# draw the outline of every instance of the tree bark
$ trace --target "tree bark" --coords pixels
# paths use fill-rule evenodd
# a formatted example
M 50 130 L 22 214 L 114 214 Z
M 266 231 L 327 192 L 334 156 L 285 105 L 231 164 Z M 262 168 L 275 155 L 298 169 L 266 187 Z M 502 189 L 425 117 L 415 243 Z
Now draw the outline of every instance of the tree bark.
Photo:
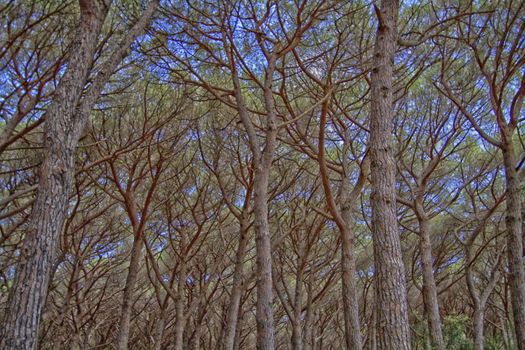
M 4 349 L 35 349 L 37 342 L 38 330 L 50 280 L 57 248 L 57 244 L 65 219 L 69 196 L 74 178 L 76 148 L 90 113 L 105 85 L 135 39 L 140 34 L 158 6 L 159 0 L 151 1 L 141 17 L 127 33 L 109 59 L 95 77 L 89 89 L 83 94 L 93 63 L 98 40 L 106 15 L 111 4 L 110 0 L 96 1 L 79 0 L 80 10 L 80 19 L 79 28 L 72 45 L 68 66 L 44 118 L 46 121 L 44 129 L 44 158 L 40 169 L 39 186 L 31 215 L 29 232 L 24 241 L 14 283 L 11 290 L 7 315 L 5 318 L 0 341 L 0 347 Z
M 345 341 L 347 349 L 360 350 L 362 346 L 362 342 L 360 330 L 359 309 L 359 305 L 357 293 L 356 272 L 354 250 L 354 237 L 351 227 L 352 217 L 351 213 L 352 203 L 357 197 L 362 187 L 364 177 L 361 171 L 358 182 L 351 193 L 349 193 L 349 184 L 347 172 L 348 167 L 345 160 L 343 167 L 345 170 L 342 175 L 341 187 L 340 190 L 342 194 L 340 199 L 342 203 L 338 209 L 331 189 L 327 166 L 325 160 L 325 151 L 324 147 L 326 120 L 328 113 L 329 101 L 325 100 L 322 105 L 319 130 L 318 159 L 322 184 L 325 195 L 328 208 L 338 228 L 342 242 L 341 249 L 341 272 L 343 308 L 345 331 Z M 348 145 L 348 138 L 345 141 L 345 149 Z M 324 90 L 328 90 L 327 86 Z
M 399 6 L 398 0 L 383 0 L 381 9 L 376 8 L 379 22 L 376 39 L 371 80 L 371 111 L 370 134 L 371 178 L 372 191 L 371 196 L 372 218 L 372 231 L 374 247 L 375 275 L 375 302 L 377 310 L 377 322 L 378 348 L 402 350 L 411 348 L 407 298 L 405 282 L 405 272 L 402 256 L 397 219 L 395 182 L 396 172 L 392 142 L 393 122 L 393 70 L 397 36 L 397 21 Z
M 303 341 L 303 350 L 309 350 L 313 348 L 312 335 L 312 331 L 313 307 L 313 293 L 312 289 L 313 287 L 313 283 L 314 273 L 311 272 L 308 279 L 306 312 L 304 324 Z
M 354 242 L 355 238 L 347 221 L 347 228 L 341 233 L 342 239 L 341 251 L 342 257 L 341 265 L 342 267 L 342 296 L 344 309 L 345 329 L 345 337 L 347 349 L 352 350 L 360 350 L 362 345 L 359 315 L 359 307 L 358 288 L 356 278 L 355 246 Z
M 484 350 L 484 312 L 483 308 L 476 307 L 473 317 L 473 323 L 474 345 L 474 350 Z
M 248 220 L 245 216 L 241 216 L 240 225 L 240 235 L 239 244 L 236 256 L 236 262 L 233 279 L 233 283 L 227 315 L 226 322 L 225 333 L 223 341 L 223 350 L 233 350 L 234 346 L 239 314 L 240 303 L 243 291 L 244 269 L 244 261 L 248 239 Z
M 295 283 L 293 303 L 293 316 L 291 320 L 292 326 L 292 335 L 291 340 L 292 350 L 303 350 L 303 343 L 302 326 L 301 317 L 303 306 L 303 299 L 304 295 L 303 288 L 304 268 L 307 257 L 306 249 L 307 245 L 307 239 L 306 237 L 299 242 L 299 253 L 297 259 L 297 270 L 295 278 Z
M 153 349 L 156 350 L 161 350 L 164 331 L 165 325 L 165 311 L 166 310 L 162 309 L 157 320 L 156 319 L 153 335 L 154 346 Z
M 421 260 L 423 272 L 423 298 L 427 319 L 428 327 L 432 344 L 437 350 L 444 350 L 445 348 L 442 332 L 441 319 L 439 311 L 439 306 L 437 288 L 435 281 L 433 267 L 432 248 L 431 244 L 429 223 L 427 217 L 421 217 L 418 215 Z
M 231 56 L 232 68 L 232 79 L 239 115 L 248 135 L 250 149 L 253 155 L 254 173 L 253 181 L 254 185 L 254 222 L 256 254 L 256 289 L 257 293 L 256 310 L 257 338 L 257 350 L 275 350 L 275 344 L 273 310 L 273 291 L 271 245 L 268 217 L 268 192 L 269 178 L 277 137 L 277 119 L 272 88 L 276 57 L 272 55 L 268 59 L 268 66 L 265 73 L 265 79 L 263 88 L 264 100 L 264 105 L 266 113 L 266 127 L 265 144 L 262 149 L 245 103 L 240 82 Z
M 273 319 L 273 298 L 271 248 L 268 218 L 268 198 L 267 194 L 269 177 L 269 168 L 265 168 L 259 163 L 255 171 L 254 178 L 254 215 L 255 219 L 254 226 L 256 237 L 257 304 L 256 309 L 257 335 L 257 350 L 271 350 L 275 349 L 275 345 Z
M 175 321 L 174 330 L 175 334 L 174 347 L 175 350 L 184 350 L 184 333 L 186 321 L 184 310 L 184 298 L 185 288 L 187 276 L 187 265 L 186 258 L 185 254 L 182 254 L 180 262 L 180 271 L 178 276 L 177 293 L 177 298 L 175 301 Z M 186 239 L 182 234 L 181 239 L 181 251 L 185 253 L 186 247 Z
M 123 294 L 119 325 L 119 330 L 117 338 L 117 350 L 127 350 L 128 348 L 129 335 L 130 331 L 130 323 L 133 304 L 134 294 L 136 283 L 138 276 L 143 255 L 142 251 L 143 243 L 141 233 L 135 233 L 131 251 L 130 262 L 126 282 Z
M 31 214 L 30 227 L 24 240 L 14 283 L 11 289 L 6 315 L 2 325 L 0 349 L 36 349 L 39 326 L 50 280 L 50 273 L 56 257 L 57 245 L 65 218 L 69 195 L 72 185 L 74 174 L 75 151 L 83 124 L 75 122 L 75 113 L 92 65 L 97 42 L 108 8 L 105 3 L 99 4 L 80 1 L 81 14 L 78 31 L 71 48 L 68 66 L 45 116 L 44 139 L 44 158 L 40 169 L 39 186 Z
M 507 255 L 509 271 L 509 282 L 511 294 L 511 299 L 514 323 L 518 348 L 520 350 L 525 350 L 525 274 L 523 260 L 523 242 L 520 188 L 518 174 L 516 170 L 516 157 L 512 141 L 512 137 L 508 135 L 502 135 L 503 144 L 502 148 L 507 188 L 506 211 L 507 245 Z

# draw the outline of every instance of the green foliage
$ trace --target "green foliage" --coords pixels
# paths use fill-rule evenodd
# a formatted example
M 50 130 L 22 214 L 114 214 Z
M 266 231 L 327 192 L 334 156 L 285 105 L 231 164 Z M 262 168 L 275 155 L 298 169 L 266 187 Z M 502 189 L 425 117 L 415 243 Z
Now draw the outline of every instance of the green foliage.
M 473 349 L 473 342 L 467 334 L 467 328 L 470 322 L 471 322 L 469 317 L 465 315 L 453 315 L 444 317 L 444 326 L 443 333 L 447 349 L 452 350 L 468 350 Z

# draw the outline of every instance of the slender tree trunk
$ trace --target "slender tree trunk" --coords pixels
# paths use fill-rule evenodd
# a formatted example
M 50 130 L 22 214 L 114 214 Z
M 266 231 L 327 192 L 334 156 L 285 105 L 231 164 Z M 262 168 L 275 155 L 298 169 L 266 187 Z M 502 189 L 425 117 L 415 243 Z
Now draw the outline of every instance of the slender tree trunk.
M 134 297 L 134 293 L 142 259 L 142 250 L 143 242 L 141 233 L 135 233 L 131 251 L 130 262 L 124 290 L 123 294 L 119 325 L 119 330 L 117 338 L 117 350 L 127 350 L 128 346 L 130 329 L 130 323 Z
M 265 80 L 263 89 L 266 114 L 266 127 L 265 144 L 262 148 L 245 103 L 241 86 L 232 56 L 229 57 L 232 64 L 232 80 L 240 118 L 248 134 L 249 144 L 253 157 L 254 169 L 254 222 L 256 254 L 256 285 L 257 295 L 256 308 L 257 350 L 271 350 L 275 349 L 273 309 L 273 285 L 272 274 L 271 241 L 268 218 L 268 190 L 269 178 L 277 137 L 277 118 L 272 89 L 273 75 L 275 71 L 276 58 L 273 54 L 268 59 L 268 66 L 265 73 Z
M 393 122 L 393 70 L 397 36 L 397 21 L 399 6 L 398 0 L 383 0 L 381 9 L 376 9 L 379 22 L 377 33 L 371 79 L 371 112 L 370 135 L 371 177 L 372 192 L 371 196 L 372 216 L 372 229 L 374 248 L 375 274 L 375 302 L 377 310 L 377 321 L 378 349 L 402 350 L 411 348 L 407 298 L 405 282 L 405 272 L 402 256 L 397 219 L 395 182 L 396 172 L 392 142 Z
M 257 327 L 257 350 L 275 350 L 275 345 L 273 319 L 273 300 L 272 277 L 271 247 L 268 217 L 268 200 L 267 196 L 269 176 L 269 168 L 265 168 L 259 163 L 256 169 L 254 177 L 254 226 L 256 238 L 257 294 L 256 319 Z
M 176 315 L 174 329 L 175 327 L 175 335 L 174 350 L 184 350 L 184 331 L 186 322 L 184 312 L 184 287 L 186 283 L 187 273 L 186 269 L 187 267 L 186 260 L 185 262 L 186 257 L 182 256 L 180 264 L 180 272 L 178 278 L 177 295 L 177 299 L 175 302 L 175 309 Z M 184 241 L 185 237 L 181 237 L 181 249 L 183 252 L 186 248 L 186 245 Z
M 36 350 L 39 327 L 50 281 L 50 273 L 56 257 L 58 240 L 65 219 L 67 206 L 74 175 L 74 167 L 75 151 L 83 124 L 74 121 L 77 106 L 90 71 L 99 34 L 107 12 L 107 4 L 89 4 L 81 1 L 81 14 L 79 28 L 74 40 L 67 69 L 54 95 L 53 101 L 46 112 L 44 134 L 44 157 L 39 174 L 39 185 L 35 202 L 32 209 L 29 229 L 23 243 L 13 285 L 11 289 L 8 305 L 1 329 L 0 349 Z
M 502 140 L 506 140 L 502 148 L 507 188 L 506 211 L 507 243 L 507 253 L 509 272 L 509 282 L 511 294 L 511 299 L 514 323 L 518 348 L 520 350 L 525 350 L 525 276 L 523 256 L 523 239 L 522 226 L 520 185 L 518 175 L 516 169 L 516 157 L 511 137 L 505 134 Z
M 484 350 L 484 306 L 475 306 L 475 309 L 473 317 L 473 325 L 474 345 L 474 350 Z
M 432 251 L 428 219 L 424 218 L 418 218 L 420 239 L 420 249 L 423 274 L 423 297 L 427 319 L 428 327 L 432 344 L 437 350 L 444 350 L 445 348 L 442 332 L 441 320 L 440 316 L 437 289 L 434 277 Z
M 153 349 L 156 350 L 161 350 L 164 331 L 165 325 L 165 311 L 166 310 L 162 309 L 157 320 L 156 321 L 154 330 L 153 335 L 154 346 Z
M 275 57 L 272 56 L 268 64 L 264 86 L 264 103 L 267 116 L 266 144 L 261 152 L 255 137 L 250 137 L 252 144 L 252 151 L 256 149 L 254 153 L 259 158 L 255 161 L 254 182 L 254 225 L 256 240 L 256 251 L 257 293 L 256 312 L 257 334 L 257 350 L 275 350 L 275 335 L 273 309 L 273 292 L 271 242 L 268 217 L 268 192 L 270 171 L 277 139 L 277 119 L 272 90 L 273 76 L 275 69 Z
M 236 332 L 235 334 L 233 350 L 240 350 L 241 339 L 242 329 L 243 312 L 242 307 L 242 302 L 239 308 L 237 318 L 239 322 L 236 328 Z
M 195 326 L 194 334 L 193 335 L 193 339 L 192 339 L 190 348 L 193 350 L 200 350 L 201 346 L 202 325 L 202 322 L 198 322 Z
M 298 269 L 296 274 L 295 283 L 293 306 L 292 332 L 291 343 L 293 350 L 303 350 L 302 324 L 301 319 L 303 299 L 303 287 L 304 267 L 304 263 L 306 252 L 306 239 L 302 239 L 300 243 L 299 252 L 300 250 L 300 255 L 297 260 Z
M 372 311 L 372 327 L 370 327 L 370 350 L 377 350 L 377 326 L 376 328 L 377 320 L 377 307 L 374 307 Z
M 359 314 L 359 306 L 358 291 L 356 277 L 356 266 L 354 250 L 354 241 L 353 233 L 348 225 L 347 229 L 342 234 L 342 244 L 341 249 L 342 259 L 341 263 L 342 271 L 342 296 L 344 309 L 345 333 L 345 337 L 347 349 L 352 350 L 360 350 L 362 342 L 361 338 Z
M 291 346 L 292 350 L 303 350 L 302 335 L 301 323 L 300 320 L 295 320 L 293 321 L 292 322 L 292 329 Z
M 236 256 L 236 262 L 233 279 L 233 283 L 227 315 L 223 343 L 223 350 L 233 350 L 235 341 L 241 297 L 244 290 L 243 286 L 244 274 L 244 261 L 246 253 L 246 249 L 248 240 L 248 219 L 243 216 L 240 221 L 240 235 L 239 244 Z
M 312 326 L 311 326 L 313 314 L 313 290 L 312 292 L 313 278 L 314 274 L 311 272 L 308 279 L 307 296 L 306 314 L 304 323 L 303 342 L 303 349 L 308 350 L 312 349 Z
M 355 264 L 353 234 L 351 227 L 352 218 L 351 211 L 352 200 L 349 193 L 349 184 L 346 172 L 342 174 L 341 189 L 343 192 L 340 199 L 342 203 L 338 209 L 331 191 L 330 183 L 327 166 L 326 167 L 324 145 L 326 121 L 329 108 L 327 99 L 322 105 L 320 119 L 318 153 L 318 158 L 321 178 L 328 208 L 338 228 L 342 242 L 341 251 L 342 258 L 341 267 L 342 294 L 345 331 L 345 341 L 347 349 L 357 350 L 361 349 L 362 343 L 360 331 L 359 310 L 357 291 L 357 285 L 355 279 Z M 348 168 L 345 161 L 343 167 L 346 171 Z M 345 151 L 347 147 L 347 139 L 345 139 Z M 355 190 L 361 189 L 356 185 Z
M 346 227 L 341 236 L 342 240 L 341 252 L 342 256 L 341 267 L 342 265 L 342 285 L 345 326 L 345 333 L 346 345 L 348 350 L 360 350 L 362 347 L 362 340 L 359 315 L 359 302 L 356 270 L 355 247 L 355 237 L 351 227 L 351 210 L 348 206 L 342 210 L 342 216 L 345 222 Z

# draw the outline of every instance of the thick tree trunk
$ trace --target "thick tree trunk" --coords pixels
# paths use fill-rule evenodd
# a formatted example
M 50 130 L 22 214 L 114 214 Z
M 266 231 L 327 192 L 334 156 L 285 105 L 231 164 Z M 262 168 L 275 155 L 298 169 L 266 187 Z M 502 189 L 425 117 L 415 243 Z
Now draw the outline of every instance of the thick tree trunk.
M 238 248 L 236 256 L 236 262 L 233 279 L 233 283 L 227 315 L 223 343 L 223 350 L 233 350 L 235 341 L 241 297 L 244 290 L 243 286 L 244 276 L 244 261 L 246 253 L 246 249 L 248 240 L 248 219 L 242 215 L 240 222 L 240 236 Z
M 56 257 L 57 245 L 64 221 L 74 174 L 75 151 L 83 124 L 74 121 L 77 106 L 90 71 L 99 34 L 107 12 L 107 6 L 87 4 L 81 1 L 81 15 L 79 28 L 70 52 L 68 67 L 54 95 L 53 101 L 46 112 L 44 134 L 44 158 L 40 169 L 39 184 L 35 202 L 32 209 L 29 229 L 25 238 L 20 254 L 20 261 L 17 266 L 16 277 L 10 292 L 10 296 L 1 331 L 0 349 L 36 349 L 39 326 L 50 280 L 50 273 Z
M 420 239 L 420 246 L 421 260 L 423 272 L 423 298 L 427 319 L 428 327 L 432 344 L 437 350 L 444 350 L 445 348 L 442 332 L 441 318 L 440 318 L 438 297 L 437 288 L 434 277 L 432 251 L 429 227 L 429 221 L 425 218 L 418 218 Z
M 503 140 L 508 140 L 502 147 L 507 189 L 506 210 L 507 244 L 507 253 L 509 273 L 509 281 L 512 307 L 518 350 L 525 350 L 525 275 L 523 259 L 523 239 L 521 209 L 521 199 L 519 179 L 516 169 L 516 158 L 511 136 L 504 137 Z
M 402 350 L 411 348 L 407 298 L 405 282 L 405 271 L 402 256 L 396 210 L 396 192 L 395 185 L 396 169 L 392 143 L 393 121 L 393 70 L 397 36 L 397 21 L 399 6 L 398 0 L 383 0 L 381 10 L 377 9 L 379 22 L 377 33 L 371 79 L 371 110 L 370 133 L 371 181 L 372 230 L 374 247 L 375 275 L 375 303 L 377 310 L 377 322 L 378 348 Z
M 122 299 L 122 304 L 120 313 L 119 330 L 117 338 L 117 350 L 127 350 L 128 346 L 130 329 L 130 323 L 134 297 L 134 293 L 139 272 L 143 254 L 142 253 L 143 242 L 141 233 L 135 233 L 131 251 L 130 262 L 128 269 L 128 273 Z

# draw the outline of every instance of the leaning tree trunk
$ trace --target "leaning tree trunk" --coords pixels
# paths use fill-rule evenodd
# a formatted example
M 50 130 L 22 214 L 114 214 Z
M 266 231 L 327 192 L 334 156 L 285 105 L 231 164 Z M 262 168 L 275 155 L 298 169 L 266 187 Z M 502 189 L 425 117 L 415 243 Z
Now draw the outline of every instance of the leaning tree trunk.
M 107 11 L 108 6 L 80 1 L 81 14 L 79 28 L 70 51 L 70 57 L 67 69 L 54 95 L 53 101 L 46 112 L 44 134 L 44 157 L 39 174 L 39 185 L 35 202 L 32 209 L 29 228 L 20 253 L 20 261 L 17 266 L 16 277 L 10 293 L 10 297 L 2 326 L 0 348 L 25 350 L 36 349 L 39 327 L 50 280 L 50 273 L 56 256 L 58 239 L 65 219 L 67 206 L 74 175 L 75 151 L 83 125 L 75 122 L 75 112 L 92 65 L 97 42 Z
M 525 350 L 525 274 L 523 260 L 523 239 L 522 226 L 520 185 L 516 168 L 516 158 L 511 136 L 504 135 L 502 138 L 504 144 L 502 148 L 507 189 L 506 210 L 507 244 L 507 253 L 509 273 L 509 281 L 512 307 L 518 350 Z
M 392 143 L 393 121 L 393 70 L 397 36 L 397 21 L 399 6 L 398 0 L 383 0 L 381 10 L 376 8 L 379 22 L 376 39 L 371 80 L 370 154 L 371 160 L 371 183 L 372 231 L 374 247 L 375 275 L 375 303 L 377 310 L 377 322 L 378 348 L 402 350 L 411 348 L 404 266 L 402 256 L 396 210 L 396 192 L 395 185 L 396 169 Z

